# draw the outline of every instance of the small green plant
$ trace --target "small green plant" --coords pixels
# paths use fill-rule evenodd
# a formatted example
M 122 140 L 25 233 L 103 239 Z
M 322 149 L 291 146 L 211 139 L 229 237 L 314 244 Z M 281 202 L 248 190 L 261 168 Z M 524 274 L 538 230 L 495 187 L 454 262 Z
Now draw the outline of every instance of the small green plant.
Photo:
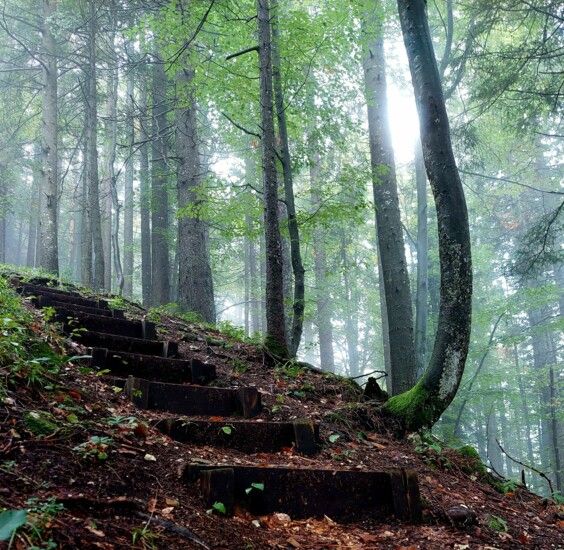
M 213 503 L 211 511 L 214 511 L 222 515 L 226 515 L 227 511 L 225 505 L 221 502 L 217 501 Z
M 14 510 L 7 510 L 0 512 L 0 541 L 6 541 L 10 540 L 10 547 L 17 530 L 27 523 L 27 510 Z
M 50 306 L 49 306 L 42 308 L 43 317 L 47 322 L 51 321 L 55 318 L 56 312 L 55 308 Z
M 236 358 L 231 360 L 231 366 L 234 371 L 240 374 L 244 374 L 248 369 L 249 367 L 247 363 L 239 359 Z
M 105 461 L 108 457 L 108 449 L 113 443 L 112 438 L 101 436 L 91 436 L 88 441 L 85 442 L 74 447 L 73 451 L 77 452 L 82 458 L 94 458 L 100 461 Z
M 106 423 L 110 426 L 116 426 L 129 428 L 134 429 L 138 426 L 138 419 L 133 416 L 121 416 L 117 415 L 107 418 Z
M 63 504 L 58 503 L 54 497 L 52 497 L 44 501 L 35 498 L 31 498 L 26 502 L 28 515 L 26 525 L 26 529 L 30 532 L 31 538 L 37 548 L 44 550 L 48 550 L 56 548 L 56 544 L 50 540 L 44 541 L 45 531 L 50 525 L 55 516 L 61 512 L 64 508 Z M 36 545 L 41 544 L 41 546 Z
M 277 374 L 286 378 L 291 379 L 295 379 L 303 375 L 304 371 L 303 367 L 300 366 L 297 362 L 293 361 L 288 361 L 281 366 L 276 369 Z
M 502 518 L 498 516 L 491 514 L 488 518 L 487 524 L 489 528 L 497 532 L 508 532 L 508 527 L 507 522 Z
M 338 434 L 334 433 L 330 435 L 328 439 L 330 443 L 334 443 L 338 441 L 336 440 L 339 440 L 341 436 Z
M 233 432 L 234 431 L 234 427 L 229 425 L 224 425 L 226 426 L 222 426 L 219 431 L 224 434 L 227 435 L 231 435 Z
M 252 493 L 254 491 L 264 491 L 265 487 L 264 483 L 251 483 L 251 486 L 245 489 L 245 493 L 248 495 Z
M 145 549 L 152 550 L 157 548 L 158 534 L 150 530 L 149 530 L 148 523 L 142 527 L 138 527 L 132 530 L 132 544 L 135 545 L 139 544 Z

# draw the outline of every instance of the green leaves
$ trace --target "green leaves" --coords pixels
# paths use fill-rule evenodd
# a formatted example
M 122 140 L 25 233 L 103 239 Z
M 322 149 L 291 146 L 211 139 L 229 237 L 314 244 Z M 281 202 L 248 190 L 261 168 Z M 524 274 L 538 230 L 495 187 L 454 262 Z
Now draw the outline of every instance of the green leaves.
M 223 515 L 227 515 L 227 511 L 225 505 L 221 502 L 217 501 L 212 505 L 212 509 L 217 512 Z
M 27 520 L 27 510 L 8 510 L 0 513 L 0 541 L 6 541 L 10 539 L 17 529 L 25 524 Z
M 329 435 L 329 439 L 328 437 L 330 443 L 335 443 L 338 439 L 339 441 L 340 435 L 338 434 L 334 434 L 336 433 Z
M 264 491 L 265 487 L 264 483 L 252 483 L 251 486 L 245 489 L 246 494 L 249 495 L 253 490 Z

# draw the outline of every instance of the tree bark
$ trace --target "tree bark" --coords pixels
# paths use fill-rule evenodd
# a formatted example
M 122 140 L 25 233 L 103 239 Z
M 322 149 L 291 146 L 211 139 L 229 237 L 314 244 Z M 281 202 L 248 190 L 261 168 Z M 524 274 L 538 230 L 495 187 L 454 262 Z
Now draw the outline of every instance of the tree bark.
M 43 82 L 42 135 L 42 179 L 41 192 L 44 196 L 42 213 L 40 217 L 40 225 L 41 267 L 58 276 L 59 272 L 58 257 L 58 119 L 57 96 L 58 77 L 56 43 L 51 30 L 52 18 L 56 15 L 57 5 L 57 0 L 43 0 L 42 46 L 44 57 L 42 64 Z
M 433 193 L 437 212 L 441 282 L 439 316 L 433 351 L 427 369 L 416 386 L 406 393 L 391 398 L 386 405 L 387 410 L 404 421 L 407 429 L 416 429 L 434 424 L 454 398 L 463 374 L 470 339 L 472 287 L 471 250 L 466 203 L 451 144 L 449 124 L 438 71 L 426 15 L 424 0 L 398 0 L 400 18 L 419 115 L 421 138 L 427 174 Z
M 426 365 L 427 347 L 427 321 L 429 313 L 428 304 L 428 232 L 427 209 L 427 179 L 425 173 L 425 166 L 420 143 L 418 139 L 415 155 L 415 169 L 417 196 L 417 276 L 415 330 L 415 343 L 418 375 L 422 374 Z
M 133 234 L 134 202 L 134 192 L 133 188 L 134 178 L 134 158 L 135 136 L 135 127 L 134 110 L 135 106 L 134 95 L 134 73 L 131 67 L 127 76 L 126 96 L 127 124 L 127 135 L 128 147 L 125 168 L 124 203 L 124 264 L 123 268 L 124 288 L 124 295 L 130 297 L 133 295 L 133 275 L 134 257 Z
M 39 211 L 39 196 L 42 176 L 41 167 L 37 159 L 41 157 L 41 146 L 36 143 L 34 146 L 34 156 L 31 194 L 29 204 L 30 206 L 28 226 L 29 230 L 27 246 L 26 263 L 28 267 L 36 267 L 36 254 Z
M 327 287 L 327 272 L 325 242 L 322 229 L 314 226 L 313 233 L 313 247 L 317 321 L 319 343 L 320 365 L 323 370 L 334 373 L 335 367 L 333 345 L 333 335 L 331 301 L 330 294 Z M 311 143 L 309 157 L 310 192 L 313 210 L 318 211 L 321 207 L 321 197 L 320 188 L 321 184 L 320 163 L 320 157 L 315 144 Z
M 300 344 L 303 327 L 303 320 L 305 305 L 304 297 L 305 293 L 305 272 L 301 255 L 299 229 L 297 220 L 294 195 L 293 178 L 285 109 L 282 82 L 279 36 L 278 12 L 279 8 L 278 0 L 272 0 L 271 7 L 272 48 L 272 68 L 274 93 L 282 162 L 285 198 L 292 270 L 294 279 L 293 309 L 289 341 L 289 355 L 295 358 Z
M 359 340 L 358 319 L 356 312 L 358 305 L 351 283 L 349 276 L 351 269 L 347 250 L 349 241 L 344 230 L 341 231 L 341 255 L 343 282 L 346 301 L 344 318 L 347 347 L 349 376 L 353 377 L 359 375 L 359 359 L 358 344 Z
M 140 130 L 139 162 L 140 210 L 141 252 L 141 274 L 142 296 L 143 304 L 148 307 L 152 302 L 152 270 L 151 247 L 151 214 L 150 210 L 151 194 L 149 172 L 149 148 L 148 143 L 150 138 L 147 126 L 149 122 L 146 114 L 148 111 L 148 82 L 147 73 L 144 68 L 141 74 L 139 90 L 140 104 L 139 122 Z
M 96 61 L 97 23 L 97 10 L 94 0 L 89 0 L 88 26 L 88 41 L 87 45 L 88 53 L 87 76 L 87 109 L 86 113 L 87 123 L 87 140 L 88 156 L 87 173 L 89 208 L 90 230 L 92 238 L 93 264 L 92 287 L 97 290 L 104 288 L 105 274 L 105 268 L 103 244 L 101 225 L 101 217 L 99 191 L 97 136 L 98 119 L 97 114 L 97 85 L 96 81 L 97 75 Z
M 153 103 L 152 156 L 151 182 L 152 186 L 151 202 L 152 234 L 152 301 L 153 305 L 167 304 L 170 299 L 170 271 L 168 197 L 167 182 L 167 157 L 168 151 L 167 128 L 167 79 L 163 61 L 157 54 L 154 59 L 152 81 Z
M 386 71 L 383 41 L 383 10 L 379 0 L 373 0 L 371 14 L 366 16 L 363 27 L 368 42 L 363 62 L 365 82 L 365 91 L 367 103 L 374 200 L 376 212 L 376 221 L 378 248 L 381 257 L 382 275 L 387 315 L 390 353 L 391 393 L 395 395 L 408 390 L 415 384 L 417 371 L 413 329 L 413 319 L 411 298 L 396 179 L 395 166 L 387 109 Z
M 283 286 L 283 265 L 278 212 L 278 193 L 276 163 L 275 138 L 273 115 L 273 92 L 271 50 L 270 13 L 269 0 L 257 0 L 260 73 L 260 95 L 262 138 L 262 155 L 264 190 L 265 226 L 266 270 L 266 346 L 277 357 L 288 357 L 286 337 Z
M 177 155 L 179 161 L 178 172 L 178 207 L 179 211 L 178 224 L 178 301 L 181 308 L 198 314 L 205 322 L 216 323 L 213 280 L 209 254 L 209 231 L 207 222 L 202 218 L 201 211 L 205 204 L 204 192 L 201 186 L 205 169 L 202 161 L 197 124 L 197 107 L 192 86 L 194 74 L 186 59 L 182 68 L 178 72 L 176 76 L 177 92 L 180 96 L 176 113 L 176 133 Z

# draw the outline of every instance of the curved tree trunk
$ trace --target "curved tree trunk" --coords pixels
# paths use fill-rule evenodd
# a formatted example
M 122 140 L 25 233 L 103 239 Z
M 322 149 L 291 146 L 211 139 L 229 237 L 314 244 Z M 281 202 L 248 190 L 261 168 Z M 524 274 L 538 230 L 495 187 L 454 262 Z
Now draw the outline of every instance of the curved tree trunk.
M 441 287 L 438 326 L 431 358 L 427 368 L 421 379 L 414 388 L 389 400 L 385 406 L 388 411 L 403 421 L 407 428 L 412 430 L 435 423 L 454 398 L 463 374 L 470 339 L 472 286 L 471 251 L 468 218 L 465 199 L 452 148 L 447 114 L 425 10 L 425 0 L 398 0 L 400 19 L 409 62 L 419 116 L 422 146 L 427 174 L 433 193 L 437 212 L 441 279 Z
M 364 60 L 365 91 L 367 103 L 369 135 L 378 247 L 378 251 L 381 258 L 381 279 L 385 296 L 385 304 L 387 316 L 387 332 L 389 344 L 390 362 L 387 382 L 390 392 L 394 395 L 408 390 L 415 384 L 417 371 L 414 339 L 412 305 L 396 179 L 395 164 L 387 111 L 386 67 L 384 53 L 383 28 L 383 11 L 380 1 L 372 0 L 372 13 L 366 15 L 362 28 L 367 38 Z
M 278 210 L 278 187 L 276 165 L 273 92 L 271 52 L 270 9 L 268 0 L 257 0 L 260 73 L 260 96 L 262 135 L 262 154 L 264 187 L 266 270 L 266 298 L 265 302 L 266 316 L 266 347 L 277 356 L 284 357 L 288 355 L 286 339 L 283 284 L 283 262 Z

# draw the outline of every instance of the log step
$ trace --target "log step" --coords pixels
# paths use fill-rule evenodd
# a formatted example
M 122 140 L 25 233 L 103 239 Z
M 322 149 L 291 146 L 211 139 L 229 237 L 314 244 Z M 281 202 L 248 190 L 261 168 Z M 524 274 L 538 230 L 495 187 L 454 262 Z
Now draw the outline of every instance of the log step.
M 193 415 L 222 416 L 241 415 L 247 419 L 257 415 L 261 410 L 261 401 L 260 394 L 255 387 L 233 388 L 212 388 L 204 386 L 175 384 L 156 382 L 130 376 L 127 381 L 125 388 L 125 392 L 136 406 L 142 409 L 148 409 L 159 410 L 182 415 Z
M 164 341 L 136 338 L 132 337 L 93 331 L 77 333 L 74 339 L 78 342 L 86 346 L 93 347 L 104 347 L 110 350 L 131 353 L 136 353 L 160 357 L 174 357 L 178 355 L 178 343 L 173 341 Z
M 124 319 L 124 311 L 116 309 L 96 308 L 86 306 L 73 303 L 63 302 L 53 299 L 55 297 L 48 295 L 39 295 L 36 299 L 37 306 L 41 308 L 48 307 L 52 307 L 56 309 L 72 309 L 72 311 L 108 317 L 112 317 L 120 319 Z
M 156 426 L 159 430 L 175 440 L 181 442 L 229 448 L 233 448 L 247 453 L 268 452 L 277 452 L 284 448 L 292 447 L 299 453 L 309 455 L 316 453 L 319 447 L 319 425 L 307 420 L 303 420 L 292 422 L 259 422 L 224 419 L 220 420 L 200 420 L 184 418 L 170 418 L 159 421 Z
M 312 469 L 284 467 L 188 464 L 183 470 L 182 480 L 190 485 L 198 481 L 206 507 L 211 507 L 216 502 L 222 502 L 230 514 L 235 506 L 240 506 L 257 515 L 279 512 L 287 513 L 293 519 L 327 516 L 334 520 L 345 521 L 357 521 L 364 516 L 387 516 L 393 514 L 402 520 L 419 521 L 421 517 L 421 504 L 416 473 L 403 470 L 387 471 L 375 471 Z
M 71 332 L 81 328 L 98 332 L 103 332 L 138 338 L 156 339 L 156 328 L 155 324 L 144 320 L 140 321 L 112 318 L 98 315 L 86 314 L 79 311 L 75 311 L 70 308 L 57 310 L 55 319 L 64 323 L 65 330 Z
M 120 377 L 137 376 L 145 379 L 166 382 L 205 384 L 216 378 L 216 371 L 215 366 L 204 363 L 196 359 L 188 360 L 176 359 L 110 350 L 96 347 L 92 349 L 91 367 L 101 369 L 108 369 L 112 375 Z
M 24 284 L 19 289 L 21 293 L 27 296 L 45 296 L 55 301 L 67 303 L 69 308 L 74 305 L 92 308 L 109 310 L 109 306 L 107 300 L 85 298 L 77 293 L 70 293 L 48 287 L 43 287 Z

